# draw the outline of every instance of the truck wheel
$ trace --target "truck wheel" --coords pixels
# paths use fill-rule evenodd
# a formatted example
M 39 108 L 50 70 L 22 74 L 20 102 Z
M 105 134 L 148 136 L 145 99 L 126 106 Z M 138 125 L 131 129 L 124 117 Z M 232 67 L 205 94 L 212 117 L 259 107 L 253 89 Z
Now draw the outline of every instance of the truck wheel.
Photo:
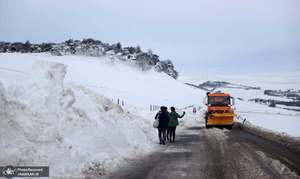
M 205 123 L 205 126 L 207 129 L 211 127 L 212 126 L 207 125 L 207 123 Z
M 207 129 L 211 127 L 212 126 L 207 125 L 208 119 L 208 112 L 206 112 L 205 115 L 205 126 Z

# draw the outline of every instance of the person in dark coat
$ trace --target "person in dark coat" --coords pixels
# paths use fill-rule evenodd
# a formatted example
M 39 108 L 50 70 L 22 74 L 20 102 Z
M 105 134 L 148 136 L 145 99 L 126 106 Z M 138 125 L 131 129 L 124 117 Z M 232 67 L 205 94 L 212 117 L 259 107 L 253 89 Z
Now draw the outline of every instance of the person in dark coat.
M 160 112 L 157 113 L 155 117 L 157 119 L 158 117 L 159 123 L 158 129 L 158 133 L 160 144 L 161 144 L 165 145 L 166 139 L 166 132 L 168 127 L 169 119 L 169 115 L 167 109 L 167 107 L 163 106 L 162 105 Z

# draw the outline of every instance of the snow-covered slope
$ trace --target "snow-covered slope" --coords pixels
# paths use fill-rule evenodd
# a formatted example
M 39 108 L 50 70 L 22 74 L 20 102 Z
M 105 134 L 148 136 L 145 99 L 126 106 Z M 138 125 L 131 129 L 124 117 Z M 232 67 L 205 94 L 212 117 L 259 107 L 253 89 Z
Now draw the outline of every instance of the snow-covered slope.
M 201 102 L 205 92 L 191 88 L 163 73 L 159 73 L 152 70 L 144 72 L 119 61 L 114 61 L 107 57 L 94 57 L 72 56 L 53 56 L 46 54 L 9 54 L 5 53 L 0 55 L 0 79 L 9 84 L 13 80 L 18 82 L 23 79 L 28 78 L 27 75 L 31 70 L 31 68 L 36 61 L 49 61 L 62 63 L 66 65 L 68 70 L 65 81 L 82 85 L 97 92 L 115 100 L 118 99 L 122 100 L 127 104 L 144 107 L 148 109 L 150 104 L 157 105 L 174 105 L 180 107 L 190 105 L 192 104 L 197 105 Z

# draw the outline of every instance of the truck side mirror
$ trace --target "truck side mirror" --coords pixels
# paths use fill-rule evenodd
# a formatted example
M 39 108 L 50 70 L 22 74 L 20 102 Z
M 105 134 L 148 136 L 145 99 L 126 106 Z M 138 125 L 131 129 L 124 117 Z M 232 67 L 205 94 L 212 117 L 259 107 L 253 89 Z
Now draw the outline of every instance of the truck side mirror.
M 207 96 L 203 98 L 203 103 L 206 105 L 208 105 L 208 100 Z
M 231 102 L 232 107 L 234 104 L 235 106 L 235 98 L 231 97 L 230 96 Z

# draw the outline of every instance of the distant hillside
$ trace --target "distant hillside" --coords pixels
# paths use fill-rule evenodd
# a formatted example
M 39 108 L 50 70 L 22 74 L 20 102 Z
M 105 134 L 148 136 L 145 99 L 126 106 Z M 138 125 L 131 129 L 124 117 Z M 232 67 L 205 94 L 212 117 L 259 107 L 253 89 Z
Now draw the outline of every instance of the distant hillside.
M 121 43 L 112 44 L 104 43 L 100 41 L 91 38 L 87 39 L 79 40 L 74 40 L 70 39 L 64 42 L 58 43 L 49 43 L 33 44 L 28 41 L 24 43 L 20 42 L 0 42 L 0 53 L 11 53 L 15 52 L 26 53 L 37 53 L 48 52 L 55 56 L 73 55 L 92 56 L 97 57 L 104 56 L 108 56 L 112 59 L 114 59 L 131 62 L 137 66 L 142 70 L 145 71 L 149 70 L 153 67 L 157 72 L 163 72 L 167 74 L 175 79 L 178 77 L 178 73 L 175 68 L 171 60 L 165 60 L 161 61 L 158 55 L 154 54 L 150 49 L 148 52 L 143 52 L 139 46 L 135 47 L 122 47 Z
M 251 89 L 257 90 L 261 89 L 260 87 L 256 87 L 243 85 L 239 84 L 235 84 L 224 81 L 207 81 L 203 83 L 198 85 L 193 84 L 189 83 L 184 83 L 186 84 L 190 86 L 191 86 L 208 91 L 213 91 L 217 89 L 218 88 L 236 88 L 248 90 Z

